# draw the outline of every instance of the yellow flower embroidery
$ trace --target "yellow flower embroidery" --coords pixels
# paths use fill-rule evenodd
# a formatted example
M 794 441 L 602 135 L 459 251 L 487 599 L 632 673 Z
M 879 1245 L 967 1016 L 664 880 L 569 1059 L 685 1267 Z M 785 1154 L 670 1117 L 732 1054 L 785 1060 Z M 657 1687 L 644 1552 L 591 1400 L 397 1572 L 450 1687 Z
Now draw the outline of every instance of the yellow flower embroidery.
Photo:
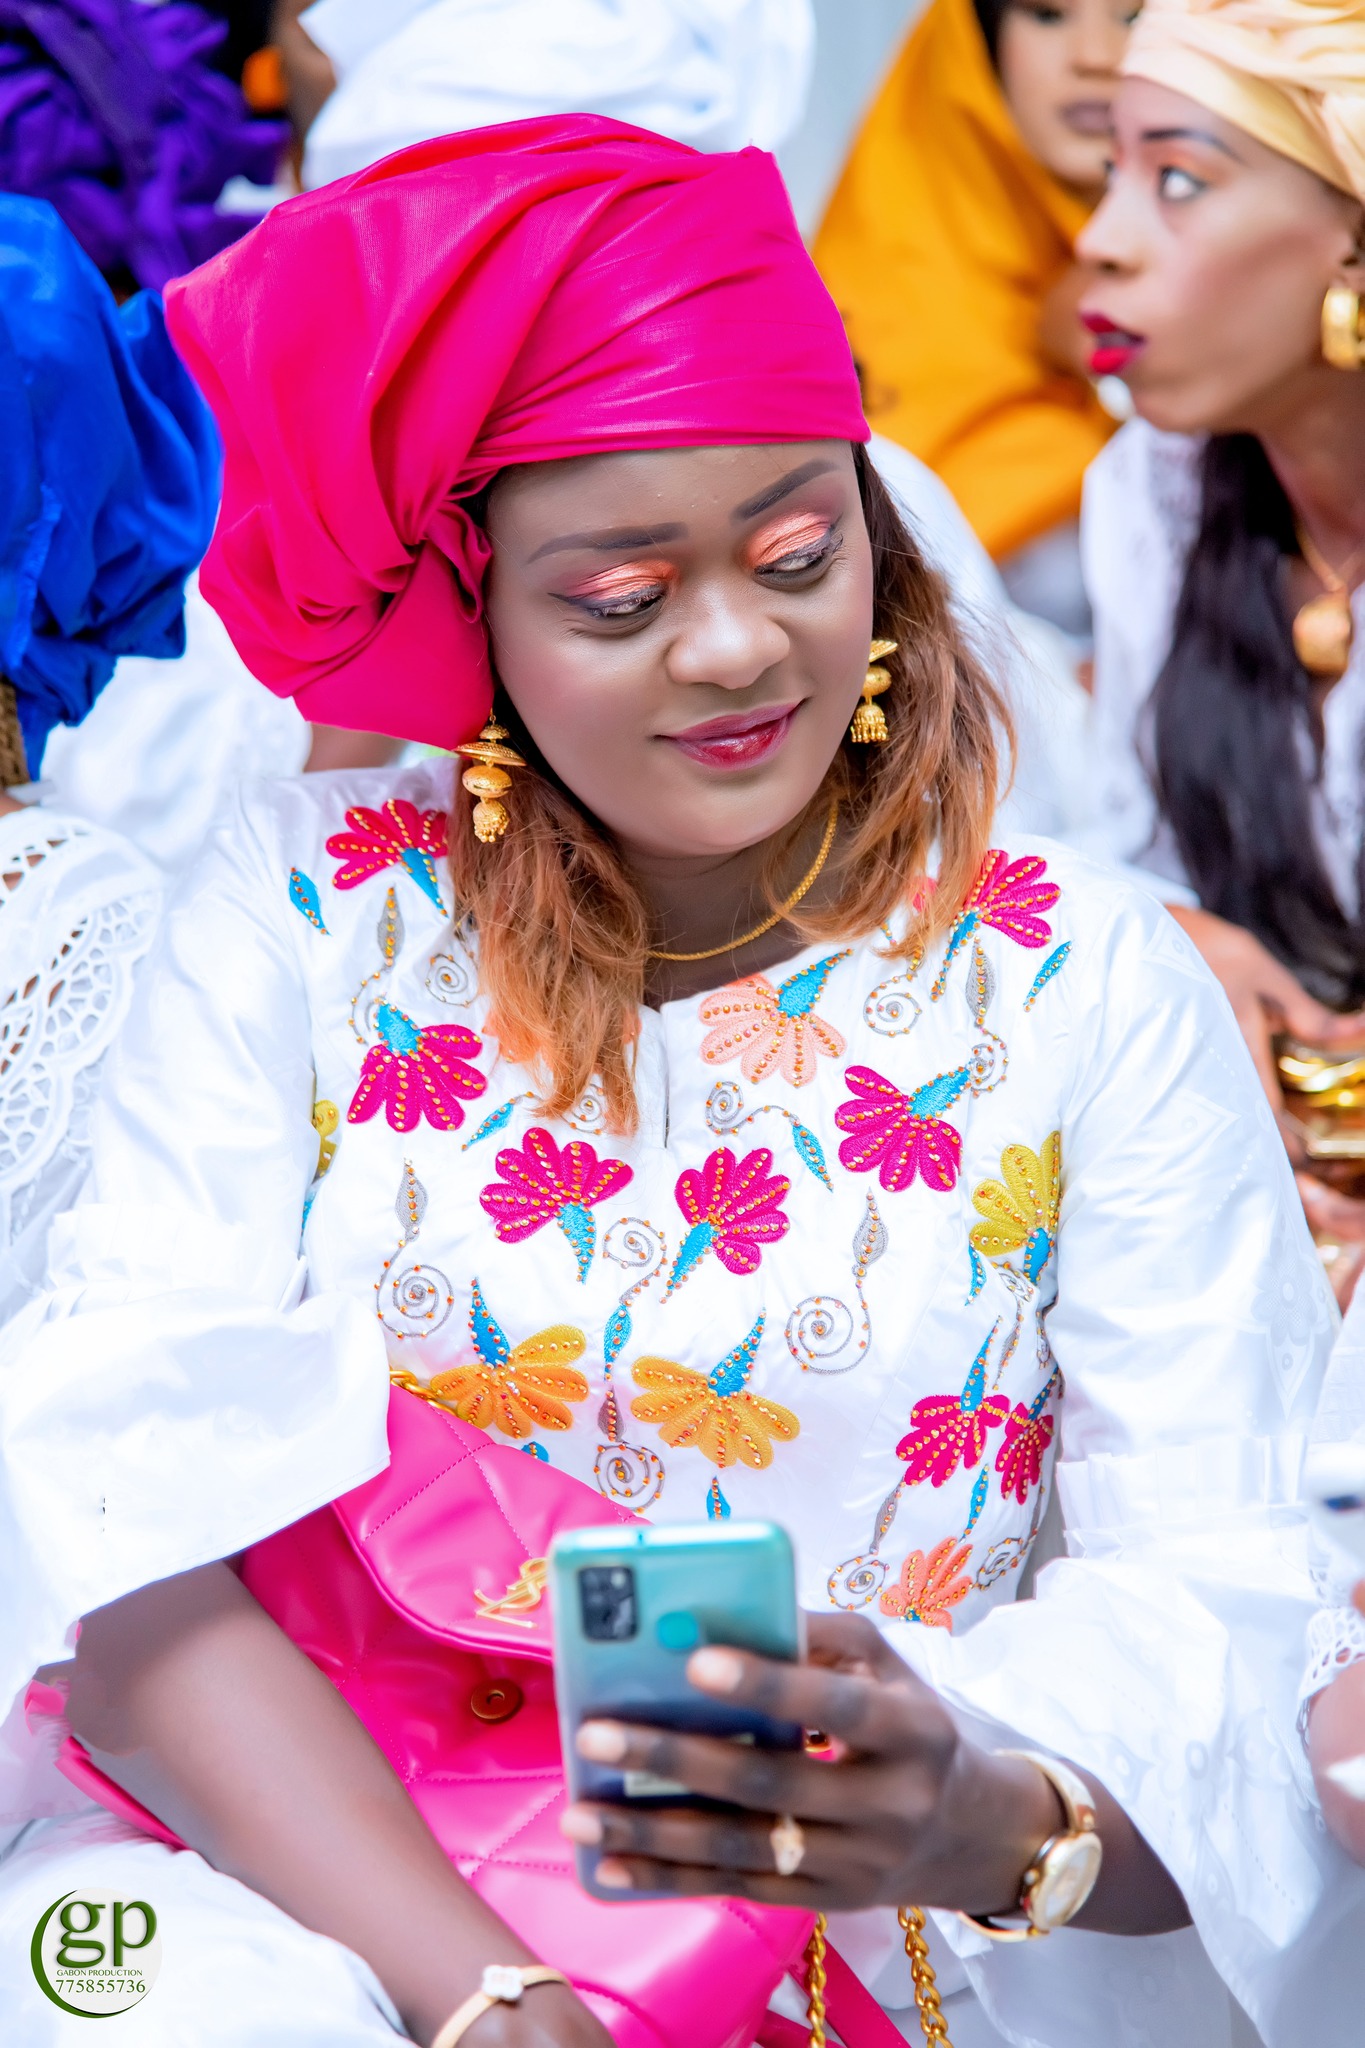
M 781 1405 L 748 1392 L 747 1384 L 763 1332 L 764 1319 L 761 1315 L 748 1337 L 708 1375 L 661 1358 L 645 1357 L 635 1363 L 632 1377 L 645 1392 L 630 1404 L 635 1419 L 657 1426 L 665 1443 L 674 1448 L 695 1448 L 720 1469 L 737 1464 L 763 1470 L 773 1462 L 773 1441 L 790 1442 L 801 1432 L 798 1417 Z
M 537 1426 L 550 1431 L 567 1431 L 574 1421 L 568 1403 L 584 1402 L 590 1390 L 585 1376 L 572 1368 L 587 1348 L 584 1332 L 569 1326 L 555 1325 L 512 1346 L 486 1306 L 477 1281 L 473 1282 L 469 1323 L 478 1359 L 433 1377 L 429 1390 L 452 1407 L 460 1419 L 482 1429 L 494 1428 L 515 1440 L 529 1438 Z
M 1053 1131 L 1044 1142 L 1039 1155 L 1020 1143 L 1006 1147 L 1001 1156 L 1002 1181 L 984 1181 L 973 1191 L 973 1206 L 984 1220 L 972 1226 L 970 1242 L 986 1258 L 1008 1261 L 1011 1254 L 1022 1253 L 1022 1272 L 1029 1281 L 1036 1283 L 1055 1245 L 1060 1198 L 1061 1133 Z

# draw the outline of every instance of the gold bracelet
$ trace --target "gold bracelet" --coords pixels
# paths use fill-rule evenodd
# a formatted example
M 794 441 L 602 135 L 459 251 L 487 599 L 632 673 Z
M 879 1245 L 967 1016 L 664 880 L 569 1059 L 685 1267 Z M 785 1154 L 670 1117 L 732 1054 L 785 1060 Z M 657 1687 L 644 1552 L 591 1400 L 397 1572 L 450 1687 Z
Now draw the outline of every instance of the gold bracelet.
M 997 1942 L 1020 1942 L 1040 1938 L 1068 1924 L 1086 1903 L 1100 1874 L 1102 1849 L 1090 1790 L 1069 1766 L 1052 1757 L 1032 1751 L 1002 1750 L 996 1754 L 1029 1762 L 1045 1776 L 1058 1795 L 1066 1815 L 1066 1827 L 1050 1836 L 1032 1858 L 1023 1878 L 1018 1910 L 1024 1917 L 1022 1926 L 1006 1926 L 962 1912 L 957 1916 L 972 1929 Z
M 492 1964 L 484 1968 L 480 1990 L 464 2001 L 442 2026 L 432 2043 L 432 2048 L 455 2048 L 473 2022 L 498 2003 L 518 2004 L 525 1988 L 545 1983 L 571 1984 L 563 1973 L 544 1965 L 518 1966 Z

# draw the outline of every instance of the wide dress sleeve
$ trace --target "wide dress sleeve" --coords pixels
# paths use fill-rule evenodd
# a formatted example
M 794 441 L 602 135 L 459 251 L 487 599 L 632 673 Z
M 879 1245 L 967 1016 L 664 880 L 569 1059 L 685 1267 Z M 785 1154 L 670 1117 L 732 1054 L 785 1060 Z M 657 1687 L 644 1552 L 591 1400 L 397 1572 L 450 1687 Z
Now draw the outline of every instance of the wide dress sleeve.
M 1227 2009 L 1210 1962 L 1275 2048 L 1355 2038 L 1365 2001 L 1365 1947 L 1343 1930 L 1365 1907 L 1365 1879 L 1324 1834 L 1295 1721 L 1306 1624 L 1314 1606 L 1298 1478 L 1336 1322 L 1281 1143 L 1222 992 L 1167 914 L 1111 879 L 1112 911 L 1072 964 L 1069 1066 L 1060 1096 L 1063 1179 L 1056 1286 L 1046 1331 L 1064 1380 L 1056 1476 L 1069 1553 L 1040 1571 L 1034 1598 L 996 1609 L 961 1637 L 926 1628 L 896 1642 L 988 1742 L 1032 1746 L 1073 1760 L 1105 1783 L 1180 1885 L 1198 1932 L 1136 1941 L 1069 1930 L 1021 1948 L 980 1947 L 967 1966 L 1011 2040 L 1072 2040 L 1078 2011 L 1129 2010 L 1136 2040 L 1193 2048 L 1226 2041 Z
M 93 1126 L 93 1172 L 87 1200 L 56 1221 L 50 1243 L 50 1289 L 0 1333 L 0 1575 L 8 1608 L 0 1617 L 0 1718 L 39 1664 L 69 1656 L 78 1617 L 147 1583 L 231 1554 L 358 1484 L 386 1464 L 387 1369 L 379 1326 L 358 1301 L 330 1291 L 309 1295 L 300 1239 L 304 1200 L 318 1161 L 309 998 L 288 919 L 296 919 L 260 835 L 289 798 L 239 800 L 215 833 L 147 959 L 122 1035 L 109 1057 Z

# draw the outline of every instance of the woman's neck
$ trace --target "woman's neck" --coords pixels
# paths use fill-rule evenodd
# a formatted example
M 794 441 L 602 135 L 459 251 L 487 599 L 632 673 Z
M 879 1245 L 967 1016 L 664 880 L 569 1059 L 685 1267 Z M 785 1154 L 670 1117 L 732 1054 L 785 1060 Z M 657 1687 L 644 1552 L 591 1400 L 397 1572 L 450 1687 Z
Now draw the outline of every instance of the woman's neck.
M 758 972 L 790 956 L 798 942 L 784 921 L 747 945 L 735 943 L 771 915 L 771 904 L 762 887 L 762 871 L 772 852 L 772 840 L 725 855 L 684 857 L 657 855 L 623 847 L 626 862 L 648 906 L 659 946 L 669 952 L 712 954 L 699 961 L 649 960 L 647 998 L 651 1004 L 687 997 L 737 977 Z M 819 851 L 828 815 L 823 807 L 816 806 L 789 847 L 780 865 L 778 887 L 786 895 L 799 886 Z M 832 857 L 802 901 L 815 905 L 823 894 Z
M 1365 373 L 1353 376 L 1324 368 L 1307 379 L 1302 389 L 1266 409 L 1265 420 L 1254 429 L 1300 523 L 1328 561 L 1342 567 L 1365 546 Z

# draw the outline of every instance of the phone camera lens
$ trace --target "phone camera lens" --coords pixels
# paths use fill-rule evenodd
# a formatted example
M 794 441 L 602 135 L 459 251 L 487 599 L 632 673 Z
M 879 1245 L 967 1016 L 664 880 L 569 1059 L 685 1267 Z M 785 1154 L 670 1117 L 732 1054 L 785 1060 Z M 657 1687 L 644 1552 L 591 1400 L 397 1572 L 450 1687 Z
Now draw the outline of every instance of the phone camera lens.
M 593 1641 L 623 1641 L 635 1636 L 638 1626 L 635 1575 L 629 1567 L 615 1566 L 585 1567 L 578 1573 L 581 1615 L 584 1635 Z

